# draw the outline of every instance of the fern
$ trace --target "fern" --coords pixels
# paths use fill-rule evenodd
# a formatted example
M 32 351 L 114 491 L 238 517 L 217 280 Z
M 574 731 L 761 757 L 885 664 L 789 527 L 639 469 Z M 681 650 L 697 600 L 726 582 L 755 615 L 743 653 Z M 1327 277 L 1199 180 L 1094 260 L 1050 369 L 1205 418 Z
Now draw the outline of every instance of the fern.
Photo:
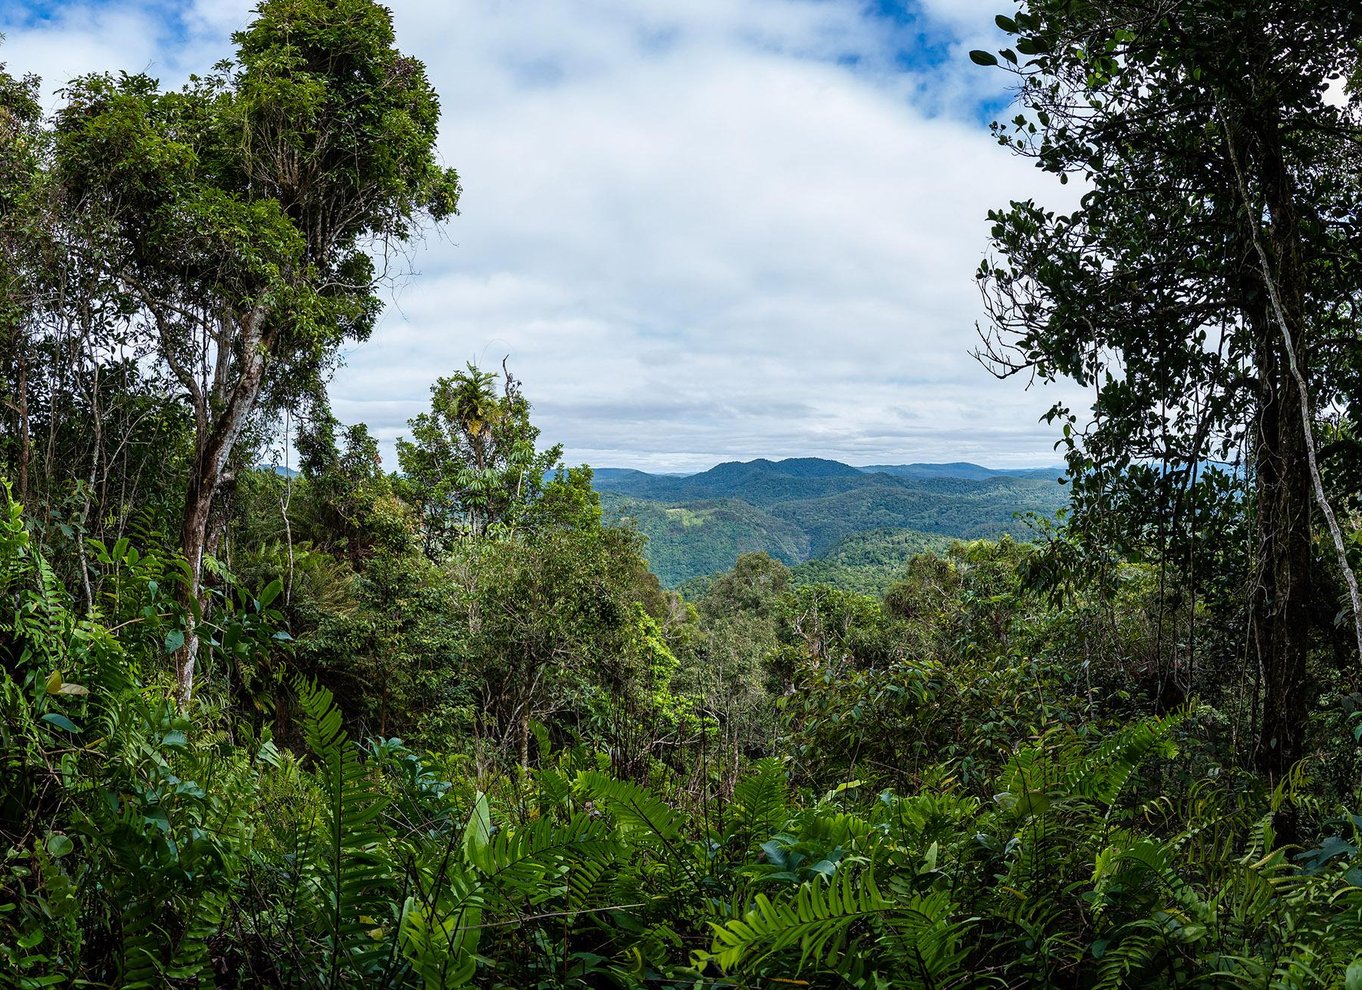
M 760 970 L 769 959 L 787 949 L 798 948 L 798 961 L 791 974 L 800 972 L 810 961 L 829 963 L 846 945 L 849 930 L 856 924 L 884 914 L 894 906 L 880 893 L 868 871 L 855 880 L 848 872 L 829 884 L 814 882 L 801 885 L 793 896 L 774 900 L 758 892 L 743 917 L 713 926 L 713 945 L 709 951 L 695 954 L 698 966 L 713 960 L 725 973 L 736 969 Z
M 524 828 L 504 830 L 491 837 L 489 841 L 469 851 L 468 861 L 482 873 L 487 883 L 496 887 L 505 895 L 524 895 L 531 904 L 567 894 L 571 887 L 570 874 L 574 868 L 584 862 L 608 865 L 614 860 L 619 847 L 605 822 L 579 813 L 564 822 L 543 818 Z
M 413 969 L 422 979 L 427 990 L 442 990 L 466 985 L 476 974 L 484 904 L 479 878 L 461 863 L 450 863 L 434 877 L 423 875 L 420 879 L 418 890 L 407 898 L 398 921 L 399 938 L 404 956 Z
M 457 852 L 435 840 L 423 845 L 414 872 L 414 892 L 403 907 L 399 928 L 403 955 L 429 988 L 459 986 L 473 979 L 479 962 L 478 949 L 485 926 L 504 927 L 506 919 L 525 918 L 540 910 L 570 926 L 576 913 L 587 909 L 596 888 L 615 863 L 620 846 L 607 819 L 580 812 L 561 822 L 548 815 L 524 826 L 493 830 L 490 804 L 485 794 L 476 797 Z
M 376 822 L 388 802 L 366 775 L 360 763 L 358 748 L 343 730 L 341 716 L 328 689 L 302 681 L 297 685 L 300 705 L 305 716 L 304 737 L 318 764 L 317 779 L 324 797 L 321 841 L 311 848 L 310 878 L 327 948 L 323 967 L 330 986 L 338 986 L 346 974 L 362 982 L 369 979 L 382 961 L 383 943 L 371 935 L 388 902 L 392 878 L 391 865 L 385 855 L 386 835 Z
M 1041 744 L 1022 750 L 1012 758 L 1004 772 L 1007 789 L 995 797 L 1000 805 L 1020 816 L 1045 814 L 1056 800 L 1087 801 L 1112 809 L 1142 761 L 1155 752 L 1170 756 L 1174 750 L 1166 740 L 1168 733 L 1185 719 L 1185 715 L 1174 715 L 1158 719 L 1146 719 L 1124 728 L 1106 739 L 1092 752 L 1081 753 L 1081 740 L 1070 736 L 1057 744 L 1055 735 L 1046 738 Z
M 1184 713 L 1157 719 L 1147 719 L 1126 727 L 1107 739 L 1072 771 L 1065 773 L 1060 784 L 1068 794 L 1092 800 L 1109 807 L 1115 804 L 1141 762 L 1152 754 L 1171 756 L 1175 751 L 1165 737 L 1187 717 Z
M 774 758 L 765 758 L 754 763 L 749 774 L 734 786 L 734 808 L 737 820 L 751 838 L 758 839 L 771 835 L 784 824 L 788 816 L 788 788 L 787 775 L 782 761 Z
M 579 774 L 576 780 L 576 786 L 581 798 L 592 802 L 611 815 L 620 830 L 632 839 L 652 845 L 673 848 L 680 841 L 685 824 L 684 817 L 643 787 L 596 771 L 587 771 Z

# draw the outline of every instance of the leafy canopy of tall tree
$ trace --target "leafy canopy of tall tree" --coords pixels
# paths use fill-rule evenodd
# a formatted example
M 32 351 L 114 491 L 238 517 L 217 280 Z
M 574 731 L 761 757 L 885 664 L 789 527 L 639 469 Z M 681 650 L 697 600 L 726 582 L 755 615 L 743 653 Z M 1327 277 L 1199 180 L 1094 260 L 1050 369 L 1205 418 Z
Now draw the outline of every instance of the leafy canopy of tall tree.
M 998 25 L 1019 38 L 1014 49 L 971 55 L 978 63 L 1004 65 L 1017 76 L 1023 112 L 1009 125 L 994 125 L 1000 140 L 1062 178 L 1076 177 L 1087 189 L 1077 210 L 1063 215 L 1028 200 L 990 214 L 995 257 L 978 271 L 991 317 L 986 353 L 998 375 L 1026 371 L 1045 379 L 1069 378 L 1094 391 L 1093 420 L 1081 434 L 1067 428 L 1080 522 L 1113 517 L 1091 509 L 1119 504 L 1125 532 L 1162 533 L 1187 526 L 1183 493 L 1197 486 L 1203 461 L 1247 454 L 1257 532 L 1252 544 L 1251 663 L 1264 671 L 1259 766 L 1280 774 L 1300 755 L 1308 699 L 1305 664 L 1312 633 L 1311 602 L 1319 587 L 1313 548 L 1311 420 L 1356 395 L 1358 344 L 1356 317 L 1362 258 L 1357 105 L 1326 100 L 1326 84 L 1355 68 L 1362 35 L 1362 7 L 1295 0 L 1126 0 L 1097 4 L 1069 0 L 1036 0 Z M 1050 417 L 1075 422 L 1070 410 L 1057 406 Z
M 74 82 L 57 117 L 57 168 L 71 208 L 80 216 L 88 252 L 110 272 L 145 321 L 157 352 L 187 396 L 195 417 L 196 439 L 180 538 L 191 571 L 185 602 L 196 601 L 213 498 L 229 469 L 237 440 L 262 401 L 280 401 L 315 380 L 341 340 L 367 338 L 380 307 L 374 288 L 378 273 L 368 249 L 407 238 L 422 215 L 440 219 L 456 212 L 458 176 L 438 164 L 434 153 L 439 107 L 420 62 L 396 51 L 390 13 L 370 0 L 265 0 L 250 27 L 234 36 L 238 56 L 178 91 L 164 91 L 148 76 L 88 76 Z M 177 659 L 178 696 L 186 705 L 192 690 L 196 642 L 191 634 Z
M 537 453 L 538 428 L 529 421 L 530 406 L 512 375 L 503 368 L 499 395 L 496 374 L 483 371 L 470 362 L 466 370 L 439 379 L 432 387 L 432 408 L 409 421 L 413 439 L 398 440 L 398 457 L 413 499 L 419 504 L 432 546 L 458 533 L 484 534 L 495 523 L 515 524 L 542 493 L 545 475 L 561 460 L 561 444 Z

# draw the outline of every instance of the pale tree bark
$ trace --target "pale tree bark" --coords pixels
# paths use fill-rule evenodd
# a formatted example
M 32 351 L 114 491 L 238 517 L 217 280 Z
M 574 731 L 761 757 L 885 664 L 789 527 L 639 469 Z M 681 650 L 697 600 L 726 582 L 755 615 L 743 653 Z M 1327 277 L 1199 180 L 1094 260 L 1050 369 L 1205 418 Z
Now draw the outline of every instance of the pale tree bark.
M 196 420 L 195 454 L 191 464 L 181 528 L 181 545 L 188 569 L 187 581 L 180 588 L 179 599 L 184 611 L 185 639 L 175 656 L 175 700 L 182 711 L 187 710 L 192 698 L 199 648 L 197 613 L 202 611 L 203 565 L 213 504 L 237 442 L 257 403 L 264 378 L 268 342 L 263 331 L 268 315 L 264 307 L 256 307 L 238 327 L 224 316 L 206 338 L 201 373 L 208 381 L 198 378 L 164 346 L 169 364 L 189 393 Z M 234 382 L 229 369 L 234 360 L 239 366 Z M 232 346 L 239 339 L 239 350 Z M 208 351 L 214 351 L 210 361 Z
M 31 456 L 31 435 L 28 396 L 29 389 L 27 353 L 26 341 L 21 340 L 19 344 L 17 375 L 17 398 L 18 428 L 20 447 L 18 458 L 18 478 L 19 500 L 25 504 L 28 498 L 29 476 L 29 468 Z

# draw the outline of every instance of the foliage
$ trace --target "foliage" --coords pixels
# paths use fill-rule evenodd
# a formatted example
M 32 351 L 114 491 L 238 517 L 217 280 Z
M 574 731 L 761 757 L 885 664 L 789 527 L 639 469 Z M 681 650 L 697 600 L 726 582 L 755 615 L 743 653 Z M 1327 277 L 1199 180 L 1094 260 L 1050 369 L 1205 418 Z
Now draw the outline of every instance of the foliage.
M 399 440 L 398 451 L 407 495 L 419 508 L 426 528 L 428 546 L 445 546 L 450 538 L 464 532 L 482 536 L 492 525 L 514 526 L 542 493 L 544 475 L 561 461 L 561 445 L 539 453 L 535 446 L 539 431 L 529 423 L 530 406 L 509 371 L 504 371 L 501 396 L 495 393 L 496 374 L 484 372 L 470 363 L 466 371 L 439 379 L 432 387 L 432 411 L 411 419 L 412 440 Z
M 1352 334 L 1357 302 L 1357 171 L 1337 164 L 1355 158 L 1357 103 L 1325 100 L 1328 83 L 1354 71 L 1362 26 L 1355 12 L 1330 3 L 1194 1 L 1169 9 L 1139 0 L 1083 7 L 1063 0 L 1034 0 L 997 25 L 1016 40 L 1016 49 L 976 53 L 976 62 L 1004 66 L 1019 82 L 1019 113 L 993 127 L 1000 142 L 1065 181 L 1073 176 L 1086 188 L 1077 208 L 1064 213 L 1027 200 L 990 212 L 992 254 L 977 271 L 990 316 L 983 355 L 995 373 L 1072 379 L 1095 396 L 1087 427 L 1061 402 L 1047 417 L 1062 424 L 1075 494 L 1074 528 L 1098 545 L 1194 571 L 1203 546 L 1217 559 L 1245 555 L 1248 624 L 1264 669 L 1259 765 L 1281 777 L 1304 751 L 1301 727 L 1312 699 L 1307 660 L 1314 636 L 1331 634 L 1311 606 L 1329 585 L 1312 546 L 1313 517 L 1334 523 L 1317 469 L 1314 420 L 1354 401 L 1356 336 Z M 1218 523 L 1248 502 L 1253 536 L 1235 546 Z M 1232 462 L 1244 470 L 1207 471 L 1207 462 Z M 1362 616 L 1356 616 L 1357 648 L 1362 650 Z M 1345 554 L 1335 528 L 1336 562 Z
M 944 549 L 951 541 L 947 538 L 905 529 L 870 530 L 847 537 L 820 556 L 804 561 L 792 568 L 792 578 L 797 584 L 825 585 L 863 594 L 883 595 L 898 578 L 907 562 L 923 551 Z
M 1100 417 L 1086 436 L 1069 435 L 1075 501 L 1063 517 L 1050 474 L 989 472 L 967 464 L 858 468 L 815 458 L 725 464 L 689 479 L 567 467 L 540 440 L 518 383 L 470 368 L 437 382 L 395 474 L 384 471 L 377 437 L 330 414 L 321 378 L 337 341 L 365 335 L 376 312 L 367 237 L 405 238 L 420 215 L 452 211 L 457 181 L 431 157 L 437 105 L 419 64 L 395 51 L 388 12 L 365 0 L 267 0 L 237 39 L 238 59 L 172 93 L 140 75 L 78 79 L 49 127 L 29 81 L 0 74 L 0 472 L 7 473 L 0 522 L 0 985 L 279 988 L 846 987 L 1357 987 L 1362 976 L 1362 695 L 1332 590 L 1339 579 L 1299 517 L 1299 429 L 1260 283 L 1284 285 L 1314 399 L 1334 402 L 1338 421 L 1320 425 L 1325 483 L 1355 505 L 1352 313 L 1353 104 L 1312 119 L 1323 66 L 1356 81 L 1356 17 L 1335 5 L 1194 1 L 1169 7 L 1036 0 L 998 25 L 1022 41 L 994 57 L 1023 75 L 1022 147 L 1089 185 L 1076 213 L 1058 217 L 1023 203 L 993 217 L 1001 261 L 983 269 L 1001 325 L 1041 374 L 1092 376 Z M 1206 465 L 1204 454 L 1248 429 L 1256 446 L 1241 464 Z M 1308 638 L 1282 641 L 1284 600 L 1303 611 Z M 663 576 L 712 571 L 669 592 L 645 560 L 645 532 Z M 640 519 L 637 528 L 612 526 L 596 489 Z M 194 705 L 185 708 L 185 657 L 197 661 Z
M 343 340 L 367 338 L 379 309 L 371 241 L 405 241 L 423 214 L 438 219 L 455 212 L 458 178 L 434 162 L 438 101 L 419 62 L 395 50 L 390 12 L 368 0 L 271 0 L 260 5 L 252 23 L 234 36 L 238 55 L 177 92 L 163 92 L 149 76 L 91 75 L 72 82 L 56 118 L 53 171 L 67 215 L 63 229 L 82 264 L 101 274 L 121 316 L 131 321 L 139 356 L 161 361 L 193 413 L 193 439 L 179 539 L 192 578 L 181 590 L 185 605 L 198 598 L 214 500 L 240 455 L 236 445 L 261 402 L 277 407 L 316 388 L 324 366 Z M 193 685 L 197 640 L 192 619 L 178 663 L 179 704 L 187 708 Z
M 695 616 L 730 631 L 744 617 L 770 632 L 773 669 L 799 677 L 795 699 L 787 704 L 789 756 L 757 760 L 696 801 L 685 768 L 536 743 L 538 767 L 472 778 L 468 764 L 409 749 L 396 738 L 360 745 L 348 733 L 330 691 L 294 678 L 299 748 L 286 749 L 265 733 L 232 742 L 219 725 L 178 717 L 164 696 L 139 686 L 164 669 L 162 634 L 78 618 L 12 505 L 0 540 L 2 590 L 20 604 L 6 628 L 0 952 L 21 987 L 75 979 L 162 986 L 166 981 L 218 986 L 620 986 L 839 981 L 874 987 L 1181 984 L 1303 986 L 1342 982 L 1362 930 L 1362 841 L 1355 820 L 1312 797 L 1302 774 L 1272 793 L 1204 749 L 1217 713 L 1204 708 L 1155 719 L 1121 717 L 1109 732 L 1062 670 L 1028 660 L 1014 651 L 1033 636 L 1039 643 L 1072 619 L 1045 616 L 1043 594 L 1017 583 L 1031 551 L 1018 545 L 967 544 L 955 548 L 944 570 L 920 557 L 916 580 L 939 582 L 935 612 L 904 617 L 900 606 L 818 587 L 793 588 L 776 561 L 750 558 L 715 585 Z M 645 611 L 623 610 L 614 639 L 592 649 L 640 650 L 640 672 L 652 677 L 632 703 L 628 687 L 578 669 L 571 695 L 584 685 L 608 689 L 613 704 L 660 717 L 712 719 L 714 710 L 672 701 L 672 677 L 682 677 L 662 625 Z M 553 640 L 570 633 L 581 613 L 537 616 L 545 604 L 526 583 L 550 579 L 558 565 L 588 577 L 590 543 L 571 553 L 565 535 L 506 570 L 505 542 L 487 545 L 513 592 L 491 592 L 481 607 L 523 596 Z M 173 598 L 148 589 L 169 578 L 126 546 L 99 557 L 120 579 L 107 585 L 110 613 L 174 622 Z M 1295 855 L 1275 838 L 1280 806 L 1317 810 L 1316 844 Z M 900 624 L 935 624 L 927 656 L 903 653 Z M 886 773 L 876 760 L 844 755 L 849 745 L 877 747 L 911 771 Z M 268 611 L 271 591 L 231 606 L 247 626 Z M 931 650 L 959 651 L 964 668 L 929 660 Z M 246 636 L 247 654 L 274 649 L 271 637 Z M 651 785 L 619 778 L 609 766 L 651 778 Z M 895 788 L 844 775 L 867 771 Z M 225 636 L 207 638 L 228 659 Z

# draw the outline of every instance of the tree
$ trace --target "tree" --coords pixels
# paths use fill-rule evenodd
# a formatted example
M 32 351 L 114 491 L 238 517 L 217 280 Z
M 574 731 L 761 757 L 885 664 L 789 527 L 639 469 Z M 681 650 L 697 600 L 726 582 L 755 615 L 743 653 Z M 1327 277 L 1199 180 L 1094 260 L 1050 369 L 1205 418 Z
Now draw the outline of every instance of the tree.
M 515 524 L 543 492 L 545 474 L 561 461 L 561 444 L 536 453 L 539 430 L 529 422 L 530 406 L 512 375 L 503 367 L 500 395 L 496 388 L 498 376 L 469 363 L 466 370 L 438 380 L 432 387 L 432 410 L 409 421 L 413 439 L 397 441 L 399 460 L 414 502 L 419 505 L 432 551 L 453 535 L 464 533 L 480 536 L 496 523 Z
M 434 153 L 439 107 L 420 62 L 395 50 L 390 13 L 371 0 L 265 0 L 250 27 L 234 36 L 238 56 L 177 92 L 162 91 L 148 76 L 88 76 L 73 83 L 57 118 L 57 170 L 88 254 L 107 270 L 144 321 L 155 351 L 171 372 L 195 413 L 195 445 L 181 525 L 181 543 L 190 571 L 182 596 L 191 613 L 196 606 L 214 496 L 230 473 L 238 442 L 261 401 L 285 401 L 304 384 L 316 381 L 341 340 L 367 338 L 379 309 L 370 245 L 405 240 L 422 215 L 440 219 L 455 212 L 459 190 L 456 173 L 438 166 Z M 192 630 L 177 657 L 177 698 L 189 704 L 198 642 Z
M 33 308 L 32 229 L 36 194 L 43 168 L 45 139 L 36 76 L 17 79 L 8 74 L 0 62 L 0 357 L 6 370 L 3 398 L 6 426 L 4 448 L 6 464 L 14 469 L 20 500 L 27 498 L 31 440 L 28 396 L 30 320 Z
M 1278 777 L 1301 755 L 1308 696 L 1306 668 L 1319 570 L 1314 560 L 1312 500 L 1327 523 L 1333 520 L 1314 468 L 1313 420 L 1355 390 L 1356 316 L 1362 247 L 1356 184 L 1357 113 L 1324 100 L 1325 84 L 1354 67 L 1362 34 L 1362 13 L 1353 5 L 1318 2 L 1193 0 L 1172 4 L 1130 0 L 1095 5 L 1064 0 L 1034 0 L 1014 17 L 998 17 L 1001 28 L 1020 37 L 1015 50 L 971 55 L 977 63 L 1004 65 L 1019 78 L 1022 114 L 995 129 L 1001 141 L 1063 179 L 1075 176 L 1087 189 L 1077 210 L 1063 215 L 1027 201 L 990 213 L 995 260 L 984 261 L 979 274 L 990 316 L 984 355 L 996 373 L 1072 379 L 1095 393 L 1091 426 L 1075 432 L 1072 411 L 1057 405 L 1049 416 L 1065 421 L 1079 526 L 1115 519 L 1122 532 L 1166 547 L 1173 532 L 1191 544 L 1186 493 L 1203 482 L 1206 460 L 1232 460 L 1245 451 L 1256 532 L 1251 550 L 1251 645 L 1263 674 L 1258 766 Z

